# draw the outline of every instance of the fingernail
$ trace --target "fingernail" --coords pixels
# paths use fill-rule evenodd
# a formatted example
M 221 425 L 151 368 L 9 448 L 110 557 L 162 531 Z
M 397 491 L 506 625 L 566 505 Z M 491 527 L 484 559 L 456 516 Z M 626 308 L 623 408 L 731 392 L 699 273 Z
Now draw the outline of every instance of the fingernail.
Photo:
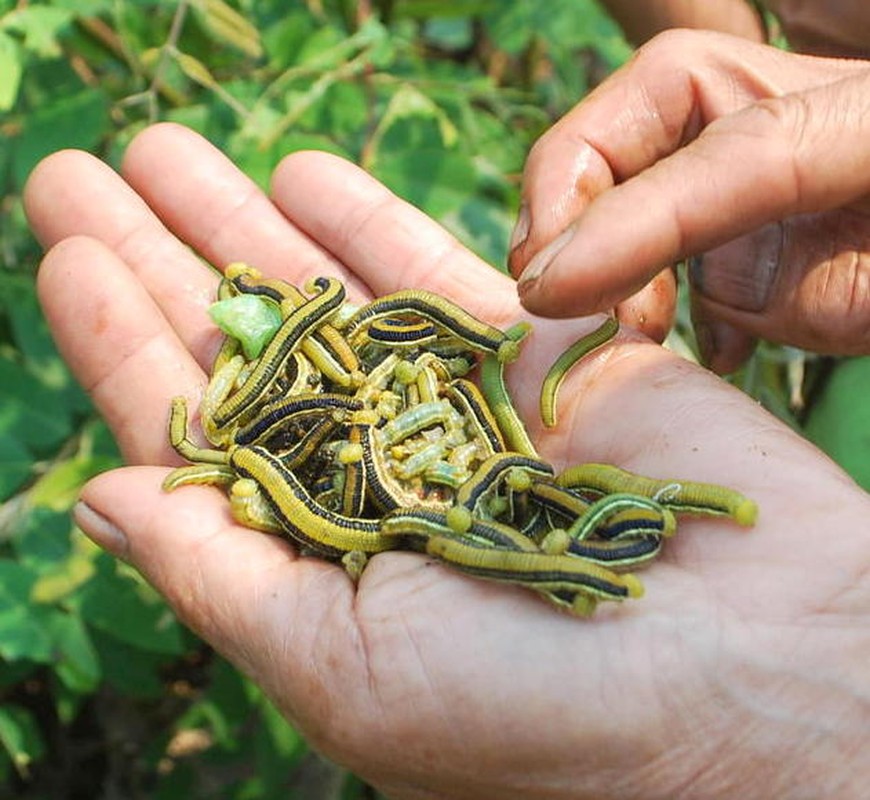
M 115 556 L 125 560 L 129 554 L 129 543 L 125 533 L 118 527 L 96 511 L 83 501 L 79 501 L 73 509 L 73 517 L 76 523 L 88 537 L 105 550 Z
M 527 204 L 523 202 L 520 207 L 516 223 L 512 232 L 509 243 L 509 252 L 513 252 L 518 247 L 528 238 L 531 222 L 529 209 Z
M 535 255 L 529 262 L 519 279 L 519 285 L 527 285 L 538 279 L 573 238 L 575 234 L 576 224 L 572 224 Z

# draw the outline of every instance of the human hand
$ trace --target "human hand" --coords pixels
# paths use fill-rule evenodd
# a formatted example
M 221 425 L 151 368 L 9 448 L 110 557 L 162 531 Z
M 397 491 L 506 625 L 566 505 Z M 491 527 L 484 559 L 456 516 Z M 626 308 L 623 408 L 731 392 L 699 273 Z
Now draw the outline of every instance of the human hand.
M 842 56 L 867 58 L 870 54 L 870 9 L 863 0 L 765 0 L 765 5 L 776 14 L 791 47 L 801 52 L 827 56 Z
M 524 175 L 525 208 L 510 261 L 525 306 L 534 313 L 564 316 L 597 312 L 623 302 L 669 264 L 704 253 L 690 272 L 694 318 L 703 355 L 715 371 L 731 371 L 748 356 L 757 336 L 832 354 L 870 352 L 870 311 L 866 286 L 870 229 L 864 197 L 870 187 L 870 150 L 867 146 L 870 66 L 862 62 L 809 58 L 710 32 L 677 31 L 660 35 L 546 133 L 531 151 Z M 659 338 L 671 324 L 674 294 L 672 277 L 665 270 L 654 285 L 621 309 L 620 318 Z
M 764 26 L 761 17 L 753 6 L 745 0 L 706 0 L 702 3 L 691 0 L 601 0 L 601 4 L 621 27 L 626 38 L 636 46 L 642 44 L 660 32 L 673 28 L 696 28 L 719 31 L 761 42 L 765 40 Z
M 695 28 L 722 32 L 760 42 L 766 39 L 762 20 L 753 5 L 745 0 L 707 0 L 703 3 L 687 0 L 601 0 L 602 4 L 621 26 L 627 38 L 635 45 L 643 44 L 660 32 L 674 28 Z M 870 53 L 870 12 L 864 0 L 766 0 L 764 5 L 777 15 L 780 26 L 792 50 L 810 54 L 829 56 L 867 57 Z
M 522 314 L 512 281 L 488 268 L 432 222 L 350 164 L 320 152 L 291 155 L 276 170 L 270 200 L 205 141 L 176 125 L 159 125 L 140 134 L 127 151 L 121 176 L 79 151 L 54 154 L 36 169 L 24 198 L 33 228 L 48 251 L 39 274 L 39 295 L 62 352 L 112 428 L 130 465 L 100 476 L 86 486 L 75 518 L 95 540 L 139 569 L 190 626 L 256 681 L 317 748 L 398 799 L 784 797 L 794 795 L 857 797 L 866 789 L 867 661 L 870 650 L 870 553 L 866 545 L 867 498 L 834 464 L 736 390 L 645 339 L 628 333 L 571 371 L 561 394 L 561 427 L 546 433 L 536 422 L 537 387 L 549 362 L 596 320 L 539 321 L 507 376 L 543 455 L 558 465 L 603 460 L 655 477 L 687 477 L 727 484 L 755 498 L 761 510 L 756 529 L 742 531 L 723 521 L 685 520 L 660 560 L 644 573 L 645 598 L 602 608 L 591 621 L 567 617 L 522 589 L 484 583 L 452 572 L 415 553 L 390 552 L 374 555 L 356 588 L 338 565 L 299 556 L 286 541 L 235 526 L 222 493 L 208 486 L 161 492 L 161 481 L 178 458 L 167 443 L 166 424 L 171 396 L 199 397 L 220 338 L 205 314 L 218 281 L 196 255 L 218 265 L 241 259 L 295 283 L 322 274 L 342 277 L 358 298 L 417 285 L 445 294 L 493 324 L 509 325 Z

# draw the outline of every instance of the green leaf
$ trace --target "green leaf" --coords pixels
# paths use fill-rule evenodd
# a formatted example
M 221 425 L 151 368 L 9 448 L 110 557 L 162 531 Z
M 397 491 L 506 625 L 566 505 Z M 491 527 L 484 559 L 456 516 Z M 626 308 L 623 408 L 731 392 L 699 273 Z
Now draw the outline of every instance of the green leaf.
M 393 95 L 378 125 L 378 129 L 372 139 L 371 149 L 377 149 L 380 141 L 388 130 L 399 121 L 412 117 L 416 117 L 435 121 L 439 130 L 442 145 L 446 148 L 452 147 L 458 141 L 458 132 L 453 122 L 443 109 L 425 94 L 409 84 L 403 84 Z
M 37 301 L 33 277 L 13 273 L 5 274 L 0 271 L 0 302 L 9 318 L 14 342 L 18 347 L 23 358 L 20 363 L 26 371 L 35 377 L 47 388 L 57 390 L 62 396 L 70 411 L 82 411 L 90 409 L 90 402 L 80 387 L 76 384 L 58 352 L 44 316 Z
M 68 559 L 72 551 L 70 535 L 71 523 L 67 514 L 50 511 L 46 509 L 38 508 L 30 510 L 20 523 L 12 541 L 19 563 L 31 569 L 37 574 L 41 574 L 62 564 Z
M 259 723 L 255 728 L 252 745 L 255 762 L 255 771 L 256 778 L 251 788 L 255 797 L 273 797 L 279 795 L 286 782 L 288 765 L 292 765 L 304 756 L 308 749 L 304 740 L 300 735 L 277 710 L 262 692 L 256 692 L 252 698 L 258 707 Z
M 435 147 L 403 147 L 404 152 L 394 151 L 388 157 L 384 152 L 372 166 L 372 173 L 396 193 L 438 220 L 447 214 L 456 211 L 466 202 L 469 184 L 475 184 L 475 171 L 473 162 L 464 154 Z
M 467 17 L 460 18 L 440 18 L 430 19 L 425 26 L 424 30 L 426 38 L 434 44 L 446 49 L 459 50 L 471 47 L 474 42 L 474 31 L 472 18 Z
M 183 650 L 180 626 L 166 604 L 148 587 L 128 577 L 118 574 L 115 563 L 111 559 L 99 558 L 97 562 L 97 574 L 68 599 L 70 606 L 76 610 L 87 623 L 119 640 L 142 650 L 163 654 L 177 655 Z
M 36 578 L 36 572 L 10 559 L 1 559 L 0 564 L 0 614 L 15 610 L 28 602 L 31 588 Z
M 115 457 L 78 455 L 72 458 L 57 462 L 35 482 L 30 491 L 29 502 L 36 507 L 43 507 L 56 511 L 65 511 L 70 509 L 77 499 L 81 489 L 90 478 L 118 465 Z
M 809 413 L 805 427 L 806 436 L 834 459 L 866 490 L 870 491 L 870 405 L 861 401 L 870 391 L 870 357 L 843 359 L 833 370 L 820 396 Z
M 485 198 L 471 197 L 460 208 L 442 219 L 443 224 L 458 238 L 485 261 L 502 271 L 506 271 L 507 246 L 516 216 L 506 210 L 503 203 L 492 202 Z
M 103 12 L 111 11 L 116 0 L 52 0 L 52 5 L 56 8 L 65 9 L 75 13 L 78 16 L 94 16 Z
M 45 663 L 51 661 L 53 654 L 53 644 L 48 628 L 53 611 L 45 607 L 33 605 L 30 600 L 30 593 L 37 576 L 33 571 L 13 561 L 3 559 L 0 563 L 0 657 L 10 660 L 26 659 Z
M 51 604 L 59 601 L 71 594 L 91 579 L 95 571 L 93 559 L 82 553 L 74 553 L 66 562 L 40 575 L 33 587 L 31 597 L 34 603 Z
M 51 632 L 54 641 L 56 657 L 54 669 L 59 679 L 70 689 L 79 693 L 89 693 L 96 689 L 102 677 L 102 672 L 96 650 L 91 640 L 88 630 L 81 620 L 75 615 L 58 613 L 52 617 Z
M 285 69 L 296 61 L 298 52 L 307 38 L 311 35 L 314 29 L 313 21 L 310 14 L 299 9 L 288 9 L 263 30 L 262 40 L 271 68 L 278 70 Z
M 247 680 L 233 667 L 220 657 L 215 656 L 210 669 L 210 680 L 202 698 L 191 706 L 178 722 L 179 727 L 207 727 L 214 737 L 216 744 L 225 749 L 236 749 L 244 732 L 240 727 L 251 713 L 251 704 L 244 690 L 244 685 Z
M 163 684 L 159 676 L 160 670 L 168 661 L 165 655 L 146 651 L 129 645 L 95 628 L 89 631 L 98 656 L 102 678 L 120 692 L 135 697 L 159 697 L 163 691 Z
M 214 37 L 238 49 L 250 57 L 257 58 L 262 54 L 262 46 L 260 41 L 258 29 L 244 16 L 221 0 L 194 0 L 193 4 L 195 9 L 201 14 L 205 25 Z
M 22 188 L 32 169 L 44 156 L 63 148 L 78 148 L 92 151 L 103 136 L 108 124 L 108 105 L 104 92 L 99 89 L 86 89 L 77 93 L 56 98 L 33 111 L 25 117 L 22 132 L 14 139 L 13 170 L 17 187 Z
M 42 58 L 57 58 L 63 54 L 58 40 L 59 33 L 72 21 L 72 13 L 65 9 L 34 4 L 21 8 L 3 18 L 3 28 L 22 34 L 26 48 Z
M 0 356 L 0 386 L 4 387 L 4 401 L 0 406 L 0 434 L 15 438 L 34 453 L 45 454 L 55 449 L 72 432 L 72 413 L 64 396 L 45 386 L 30 374 L 19 364 Z
M 30 453 L 19 440 L 10 433 L 0 430 L 0 501 L 7 499 L 18 489 L 23 485 L 32 472 L 33 459 Z M 0 403 L 0 420 L 2 420 L 4 406 Z
M 32 762 L 39 759 L 43 755 L 44 745 L 35 719 L 30 711 L 18 705 L 7 703 L 0 707 L 0 743 L 9 755 L 19 774 L 25 777 L 29 774 L 29 767 Z
M 9 111 L 15 104 L 17 98 L 23 70 L 22 57 L 18 44 L 0 29 L 0 112 Z

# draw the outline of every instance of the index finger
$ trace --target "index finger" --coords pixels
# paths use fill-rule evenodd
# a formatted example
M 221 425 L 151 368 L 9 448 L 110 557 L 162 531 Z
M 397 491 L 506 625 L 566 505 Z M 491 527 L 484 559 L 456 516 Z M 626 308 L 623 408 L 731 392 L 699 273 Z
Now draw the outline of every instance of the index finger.
M 523 277 L 524 304 L 532 311 L 558 316 L 589 312 L 613 305 L 640 288 L 652 275 L 687 252 L 696 252 L 741 233 L 773 214 L 789 212 L 795 201 L 790 142 L 801 133 L 788 127 L 793 121 L 789 107 L 757 105 L 758 98 L 783 98 L 807 86 L 821 86 L 863 71 L 859 65 L 805 58 L 719 34 L 681 31 L 659 36 L 630 63 L 570 113 L 534 147 L 526 168 L 524 192 L 527 208 L 527 234 L 511 253 L 511 271 Z M 546 287 L 531 283 L 560 250 L 561 277 L 548 276 Z M 829 151 L 831 142 L 815 142 L 803 161 L 809 167 L 814 150 Z M 780 184 L 758 186 L 759 174 L 779 176 Z

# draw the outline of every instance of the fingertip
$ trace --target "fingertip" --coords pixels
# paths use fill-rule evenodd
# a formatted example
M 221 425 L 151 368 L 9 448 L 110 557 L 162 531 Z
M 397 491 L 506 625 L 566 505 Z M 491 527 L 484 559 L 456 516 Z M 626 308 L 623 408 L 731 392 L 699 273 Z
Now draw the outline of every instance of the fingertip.
M 175 122 L 159 122 L 142 129 L 129 143 L 124 153 L 121 163 L 121 173 L 126 175 L 138 168 L 140 164 L 147 166 L 153 165 L 153 154 L 190 146 L 201 147 L 205 146 L 211 149 L 217 150 L 207 139 L 190 128 Z
M 701 363 L 709 369 L 719 375 L 725 375 L 738 371 L 752 354 L 757 344 L 757 339 L 739 328 L 715 316 L 705 307 L 703 302 L 695 299 L 692 306 L 692 320 L 696 342 Z
M 523 176 L 523 200 L 510 241 L 508 263 L 509 271 L 516 278 L 534 268 L 546 253 L 552 253 L 553 243 L 561 238 L 566 230 L 573 229 L 578 220 L 595 198 L 614 186 L 614 176 L 603 154 L 585 137 L 580 104 L 537 140 L 528 155 Z
M 283 185 L 288 176 L 301 169 L 307 170 L 330 169 L 338 168 L 358 172 L 365 172 L 352 162 L 343 157 L 327 151 L 312 149 L 303 149 L 286 154 L 278 163 L 272 175 L 272 183 L 273 187 L 277 184 Z
M 616 312 L 621 325 L 633 328 L 658 343 L 663 342 L 673 326 L 676 313 L 677 284 L 674 270 L 669 268 L 661 271 L 645 286 L 640 291 L 618 304 Z
M 81 185 L 80 176 L 86 171 L 111 169 L 96 157 L 83 150 L 69 148 L 57 151 L 45 157 L 33 168 L 24 185 L 22 196 L 23 209 L 32 231 L 42 246 L 48 249 L 66 234 L 63 221 L 58 218 L 58 206 L 69 193 L 69 188 Z
M 41 189 L 46 180 L 53 180 L 58 172 L 63 172 L 71 162 L 88 161 L 97 161 L 95 157 L 86 151 L 74 148 L 64 148 L 51 153 L 40 160 L 33 168 L 28 176 L 24 186 L 24 197 L 26 201 Z

